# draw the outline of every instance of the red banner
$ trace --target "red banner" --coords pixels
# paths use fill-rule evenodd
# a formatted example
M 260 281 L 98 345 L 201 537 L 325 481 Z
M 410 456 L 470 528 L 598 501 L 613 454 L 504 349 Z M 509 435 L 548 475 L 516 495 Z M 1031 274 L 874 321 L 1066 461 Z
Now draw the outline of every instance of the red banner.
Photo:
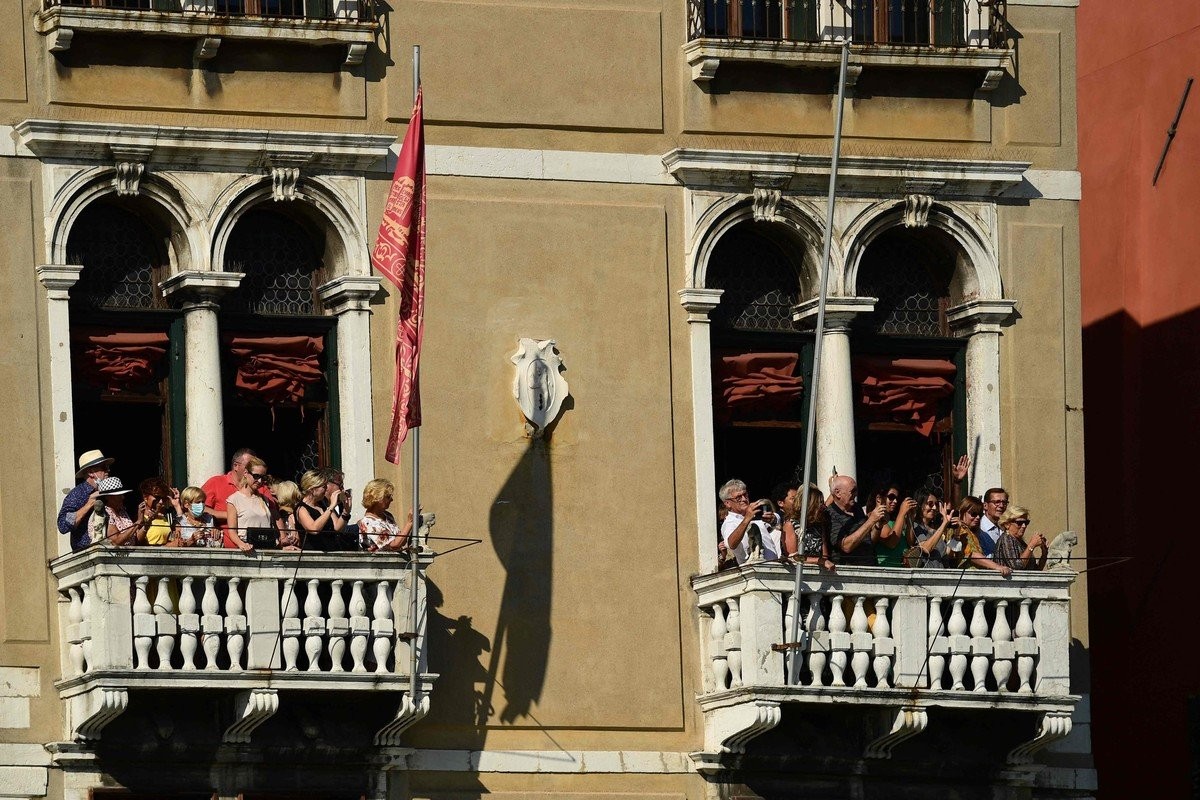
M 422 104 L 422 92 L 418 90 L 408 130 L 402 146 L 371 260 L 374 267 L 392 283 L 398 291 L 399 309 L 397 328 L 395 382 L 391 425 L 385 453 L 387 461 L 399 464 L 400 448 L 409 430 L 422 424 L 418 380 L 420 351 L 423 338 L 423 319 L 425 264 L 425 173 Z

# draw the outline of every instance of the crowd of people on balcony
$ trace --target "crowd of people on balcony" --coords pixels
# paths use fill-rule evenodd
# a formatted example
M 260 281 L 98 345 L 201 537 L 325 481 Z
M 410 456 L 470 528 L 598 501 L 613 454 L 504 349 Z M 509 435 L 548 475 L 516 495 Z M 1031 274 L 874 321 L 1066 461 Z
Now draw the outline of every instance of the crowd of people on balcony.
M 814 483 L 809 485 L 806 511 L 799 482 L 778 483 L 770 497 L 752 501 L 745 482 L 733 478 L 718 490 L 719 564 L 724 568 L 759 560 L 799 562 L 832 571 L 839 565 L 927 568 L 969 567 L 996 571 L 1007 577 L 1015 570 L 1042 570 L 1048 557 L 1047 539 L 1041 534 L 1029 531 L 1030 515 L 1026 508 L 1010 503 L 1008 491 L 999 487 L 987 489 L 982 499 L 972 496 L 946 501 L 934 490 L 923 488 L 908 495 L 897 485 L 887 485 L 872 493 L 866 505 L 860 502 L 857 483 L 852 476 L 835 475 L 830 478 L 828 499 Z M 963 481 L 970 463 L 965 455 L 953 467 L 955 483 Z
M 297 481 L 271 479 L 266 463 L 252 451 L 243 447 L 233 454 L 230 471 L 208 479 L 201 487 L 173 488 L 162 477 L 148 477 L 137 485 L 135 500 L 127 497 L 135 492 L 109 471 L 116 460 L 95 449 L 79 456 L 75 487 L 66 495 L 56 520 L 60 533 L 68 535 L 74 552 L 96 545 L 172 547 L 220 547 L 249 553 L 257 549 L 392 552 L 403 552 L 408 548 L 413 526 L 411 511 L 404 525 L 398 524 L 389 510 L 394 498 L 394 485 L 386 479 L 373 479 L 363 488 L 361 517 L 352 525 L 353 507 L 352 490 L 345 488 L 343 472 L 328 468 L 305 471 Z

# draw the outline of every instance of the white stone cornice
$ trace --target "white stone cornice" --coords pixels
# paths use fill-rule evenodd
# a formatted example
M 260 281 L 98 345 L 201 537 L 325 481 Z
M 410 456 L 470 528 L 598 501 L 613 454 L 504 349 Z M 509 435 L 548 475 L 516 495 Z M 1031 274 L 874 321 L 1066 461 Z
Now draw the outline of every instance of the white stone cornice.
M 210 301 L 224 293 L 237 287 L 245 276 L 243 273 L 189 270 L 177 273 L 159 283 L 165 297 L 181 299 L 185 301 L 194 300 Z
M 981 300 L 977 299 L 965 302 L 948 310 L 947 315 L 951 328 L 961 335 L 968 335 L 978 332 L 998 332 L 1001 326 L 1011 320 L 1015 307 L 1015 300 Z
M 996 197 L 1021 184 L 1023 175 L 1030 166 L 1027 162 L 958 160 L 866 156 L 847 156 L 840 160 L 839 185 L 844 193 L 893 196 L 916 192 L 944 197 Z M 815 192 L 827 187 L 830 157 L 795 153 L 678 148 L 663 155 L 663 165 L 678 181 L 692 188 L 717 188 L 749 193 L 769 175 L 778 178 L 790 192 Z
M 879 299 L 872 297 L 830 297 L 826 299 L 825 320 L 825 327 L 827 331 L 844 328 L 851 324 L 857 315 L 871 313 Z M 818 309 L 818 298 L 814 298 L 793 306 L 793 322 L 803 325 L 815 326 Z
M 350 310 L 368 310 L 369 302 L 380 291 L 381 279 L 376 276 L 340 276 L 318 287 L 317 292 L 325 307 L 335 315 Z
M 39 265 L 35 271 L 39 280 L 47 290 L 47 294 L 50 299 L 61 300 L 68 299 L 69 291 L 79 280 L 83 267 L 76 265 L 51 265 Z
M 309 168 L 342 172 L 383 171 L 394 136 L 387 135 L 268 130 L 247 130 L 69 121 L 65 120 L 27 119 L 14 126 L 19 142 L 42 160 L 56 159 L 74 162 L 110 162 L 113 154 L 122 148 L 146 148 L 147 164 L 180 168 L 231 168 L 241 170 L 256 170 L 268 165 L 303 159 Z
M 688 322 L 708 322 L 708 314 L 719 304 L 724 289 L 686 288 L 678 291 L 680 302 L 689 314 Z

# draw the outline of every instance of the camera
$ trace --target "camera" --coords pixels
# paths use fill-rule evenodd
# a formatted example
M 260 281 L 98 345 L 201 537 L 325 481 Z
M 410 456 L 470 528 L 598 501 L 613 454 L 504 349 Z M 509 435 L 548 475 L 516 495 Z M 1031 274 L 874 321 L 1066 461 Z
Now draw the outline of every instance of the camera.
M 774 513 L 774 509 L 773 505 L 769 499 L 762 499 L 755 501 L 761 504 L 755 511 L 753 517 L 755 519 L 762 519 L 765 512 L 769 512 Z

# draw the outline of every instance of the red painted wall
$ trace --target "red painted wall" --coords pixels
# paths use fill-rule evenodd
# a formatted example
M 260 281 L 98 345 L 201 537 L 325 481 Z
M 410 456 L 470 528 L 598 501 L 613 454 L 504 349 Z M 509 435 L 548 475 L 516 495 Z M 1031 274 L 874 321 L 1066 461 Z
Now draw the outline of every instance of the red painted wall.
M 1089 562 L 1089 601 L 1094 755 L 1104 800 L 1146 794 L 1175 798 L 1200 796 L 1194 776 L 1186 700 L 1200 693 L 1200 662 L 1184 654 L 1198 651 L 1193 617 L 1200 576 L 1200 324 L 1200 79 L 1193 87 L 1156 187 L 1150 183 L 1188 77 L 1200 78 L 1200 3 L 1195 0 L 1083 0 L 1077 12 L 1080 167 L 1082 174 L 1081 235 L 1088 556 L 1136 556 L 1130 563 L 1103 568 L 1099 560 Z

